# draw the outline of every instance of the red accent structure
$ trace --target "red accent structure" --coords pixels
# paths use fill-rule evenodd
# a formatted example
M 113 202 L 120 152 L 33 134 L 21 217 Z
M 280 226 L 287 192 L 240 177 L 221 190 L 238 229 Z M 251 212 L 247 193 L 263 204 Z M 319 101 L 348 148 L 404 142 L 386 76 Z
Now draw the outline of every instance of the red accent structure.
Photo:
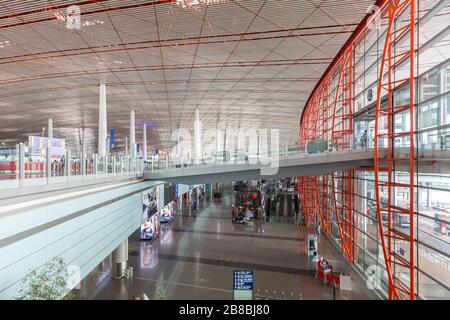
M 308 143 L 321 139 L 331 142 L 331 147 L 336 150 L 345 150 L 352 147 L 353 125 L 352 121 L 353 91 L 353 48 L 358 39 L 365 36 L 370 21 L 377 16 L 384 18 L 382 25 L 387 31 L 379 72 L 375 118 L 374 151 L 374 169 L 375 194 L 377 209 L 377 220 L 388 279 L 388 299 L 416 299 L 416 287 L 415 271 L 414 194 L 415 148 L 414 143 L 415 87 L 415 44 L 416 0 L 379 0 L 376 4 L 378 8 L 376 12 L 364 19 L 333 61 L 316 86 L 303 111 L 300 122 L 299 145 L 307 152 Z M 317 214 L 326 233 L 331 234 L 331 218 L 335 215 L 341 238 L 342 252 L 351 262 L 354 258 L 353 245 L 353 171 L 345 171 L 319 177 L 299 177 L 299 188 L 301 204 L 309 220 L 314 220 Z M 395 116 L 404 115 L 408 122 L 404 129 L 395 128 Z M 396 197 L 399 192 L 410 195 L 405 201 Z M 379 159 L 381 149 L 387 149 L 387 158 Z M 394 93 L 401 89 L 404 93 L 394 98 Z M 331 85 L 331 79 L 339 83 Z M 332 103 L 328 104 L 328 99 L 333 99 Z
M 303 215 L 305 222 L 309 224 L 314 224 L 316 221 L 317 204 L 316 177 L 300 177 L 298 183 L 299 197 L 301 205 L 301 211 Z
M 352 148 L 353 125 L 353 58 L 353 46 L 350 46 L 343 54 L 341 60 L 339 70 L 339 75 L 332 108 L 333 112 L 332 114 L 331 137 L 332 148 L 336 150 L 348 150 Z M 352 169 L 332 174 L 332 188 L 334 199 L 334 210 L 341 240 L 341 248 L 342 252 L 349 262 L 353 262 L 353 173 Z
M 374 140 L 375 146 L 374 157 L 375 193 L 377 205 L 377 217 L 381 243 L 389 284 L 388 294 L 390 299 L 415 299 L 415 260 L 414 243 L 415 239 L 414 230 L 414 163 L 415 159 L 414 132 L 414 110 L 415 94 L 414 90 L 415 62 L 415 0 L 398 0 L 390 1 L 380 17 L 387 20 L 387 34 L 383 51 L 378 83 Z M 395 117 L 400 114 L 406 115 L 407 126 L 405 130 L 400 131 L 395 128 Z M 394 93 L 400 89 L 405 90 L 410 101 L 400 101 L 394 98 Z M 381 148 L 387 148 L 388 153 L 387 160 L 382 161 L 377 157 Z M 401 190 L 409 194 L 409 199 L 405 201 L 395 198 Z M 397 221 L 406 220 L 410 225 L 406 228 L 400 228 Z M 396 172 L 400 167 L 405 174 L 400 182 Z M 381 191 L 387 191 L 387 200 L 381 201 Z M 381 100 L 387 93 L 387 101 Z M 403 67 L 402 72 L 398 72 L 401 65 Z

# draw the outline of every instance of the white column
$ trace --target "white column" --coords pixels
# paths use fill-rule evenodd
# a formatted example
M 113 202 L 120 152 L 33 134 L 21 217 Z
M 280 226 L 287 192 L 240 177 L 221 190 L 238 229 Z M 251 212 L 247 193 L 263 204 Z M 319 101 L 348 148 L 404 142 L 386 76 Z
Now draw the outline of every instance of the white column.
M 98 158 L 98 154 L 94 154 L 92 155 L 93 159 L 93 163 L 92 161 L 93 167 L 93 174 L 95 175 L 97 174 Z
M 112 253 L 112 276 L 116 278 L 120 278 L 123 275 L 127 268 L 128 254 L 128 239 L 127 239 L 121 243 Z
M 70 177 L 71 173 L 71 167 L 70 169 L 71 164 L 70 159 L 71 161 L 71 152 L 68 148 L 66 151 L 65 158 L 65 175 L 68 177 Z
M 48 138 L 50 142 L 53 138 L 53 122 L 51 118 L 49 119 L 48 120 Z
M 48 120 L 48 134 L 47 132 L 48 139 L 48 143 L 47 148 L 50 148 L 49 156 L 50 154 L 50 156 L 48 160 L 46 161 L 50 161 L 50 167 L 51 165 L 51 151 L 53 143 L 53 122 L 51 118 L 49 119 Z
M 19 146 L 19 175 L 20 183 L 22 183 L 22 182 L 25 177 L 25 147 L 24 143 L 20 143 Z
M 52 166 L 51 157 L 51 149 L 52 148 L 48 147 L 46 149 L 46 166 L 47 178 L 50 178 L 52 175 L 52 171 L 51 164 Z
M 85 146 L 86 138 L 86 130 L 84 127 L 82 130 L 82 134 L 81 151 L 81 157 L 80 161 L 81 173 L 83 176 L 86 174 L 86 150 Z
M 125 138 L 125 154 L 127 157 L 129 152 L 128 141 L 128 134 Z
M 144 122 L 143 129 L 143 135 L 142 152 L 142 159 L 144 162 L 147 158 L 147 134 L 146 125 Z
M 219 124 L 217 124 L 216 135 L 216 153 L 221 152 L 223 147 L 221 141 L 222 143 L 223 138 L 222 137 L 221 131 L 219 127 Z
M 194 163 L 197 164 L 199 163 L 201 156 L 202 158 L 201 141 L 201 133 L 202 131 L 200 118 L 199 109 L 195 109 L 194 133 Z
M 136 155 L 136 146 L 135 127 L 135 112 L 133 109 L 130 113 L 130 143 L 129 150 L 130 156 L 134 159 Z
M 107 137 L 106 142 L 106 153 L 109 154 L 110 154 L 111 150 L 110 152 L 110 137 Z
M 107 145 L 106 147 L 107 139 L 107 117 L 106 94 L 106 88 L 105 84 L 100 84 L 100 92 L 99 111 L 99 115 L 98 138 L 98 154 L 102 157 L 106 155 L 107 151 Z

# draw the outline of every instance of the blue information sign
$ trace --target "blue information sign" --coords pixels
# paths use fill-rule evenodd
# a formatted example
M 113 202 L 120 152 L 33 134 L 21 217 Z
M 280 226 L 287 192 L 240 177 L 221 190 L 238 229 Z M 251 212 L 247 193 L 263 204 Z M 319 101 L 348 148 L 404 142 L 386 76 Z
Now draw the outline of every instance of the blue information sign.
M 235 269 L 233 278 L 234 284 L 234 290 L 253 290 L 254 281 L 253 272 L 254 271 L 242 270 L 236 270 Z
M 110 147 L 111 149 L 115 147 L 115 130 L 116 129 L 112 128 L 110 130 Z

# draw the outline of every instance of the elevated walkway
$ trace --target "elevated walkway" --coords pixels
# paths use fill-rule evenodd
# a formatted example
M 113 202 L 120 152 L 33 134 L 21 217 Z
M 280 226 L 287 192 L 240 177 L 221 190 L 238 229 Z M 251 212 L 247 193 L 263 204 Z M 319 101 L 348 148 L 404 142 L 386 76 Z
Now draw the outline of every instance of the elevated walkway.
M 27 201 L 31 199 L 41 199 L 70 192 L 83 190 L 116 184 L 121 182 L 134 181 L 142 179 L 142 174 L 126 174 L 122 175 L 104 174 L 97 175 L 75 176 L 66 177 L 36 178 L 23 180 L 22 184 L 17 180 L 0 180 L 0 207 L 12 202 L 23 201 Z
M 280 158 L 277 166 L 269 175 L 267 171 L 271 165 L 253 164 L 248 162 L 244 163 L 210 164 L 191 166 L 185 166 L 156 170 L 146 169 L 144 173 L 144 179 L 154 181 L 163 181 L 184 184 L 194 184 L 213 183 L 227 181 L 238 181 L 252 179 L 269 179 L 285 177 L 308 176 L 319 175 L 341 170 L 352 169 L 358 169 L 372 167 L 374 154 L 372 149 L 357 149 L 341 151 L 325 152 L 312 154 L 302 153 L 295 154 Z M 387 153 L 384 151 L 379 153 L 380 158 L 385 158 Z
M 140 179 L 124 179 L 120 177 L 122 181 L 107 181 L 57 190 L 37 190 L 33 193 L 22 194 L 0 200 L 0 299 L 14 299 L 22 286 L 22 279 L 32 271 L 40 268 L 54 258 L 61 258 L 66 266 L 72 270 L 78 270 L 72 284 L 66 289 L 69 291 L 113 251 L 121 243 L 140 227 L 142 216 L 143 192 L 155 186 L 161 185 L 161 182 L 144 181 Z

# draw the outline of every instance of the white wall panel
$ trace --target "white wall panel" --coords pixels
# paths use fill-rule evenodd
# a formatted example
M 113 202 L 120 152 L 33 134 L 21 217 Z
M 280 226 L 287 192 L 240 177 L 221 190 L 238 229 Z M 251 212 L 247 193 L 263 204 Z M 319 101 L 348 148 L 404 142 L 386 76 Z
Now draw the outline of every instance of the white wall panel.
M 123 241 L 140 227 L 142 211 L 142 194 L 141 189 L 148 189 L 161 183 L 149 182 L 141 182 L 114 189 L 74 198 L 47 205 L 43 205 L 20 212 L 0 215 L 0 299 L 14 299 L 17 295 L 21 279 L 31 271 L 40 267 L 55 257 L 62 257 L 67 265 L 74 265 L 80 267 L 82 279 L 102 261 Z M 87 211 L 76 217 L 70 216 L 79 211 L 87 209 L 96 206 L 92 211 Z M 131 193 L 135 193 L 127 197 L 107 204 L 105 202 Z M 8 241 L 8 236 L 19 235 L 18 241 Z M 55 225 L 45 225 L 45 224 L 59 222 Z

